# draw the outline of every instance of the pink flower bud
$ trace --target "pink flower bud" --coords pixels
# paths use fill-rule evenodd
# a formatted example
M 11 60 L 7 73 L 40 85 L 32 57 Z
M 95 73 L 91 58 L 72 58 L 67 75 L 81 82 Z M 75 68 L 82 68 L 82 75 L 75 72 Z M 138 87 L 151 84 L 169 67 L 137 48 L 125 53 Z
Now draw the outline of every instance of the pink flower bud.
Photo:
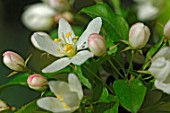
M 164 27 L 164 34 L 166 38 L 170 39 L 170 20 L 169 20 Z
M 133 25 L 132 25 L 129 32 L 129 40 L 130 46 L 134 49 L 140 49 L 144 47 L 148 41 L 150 36 L 150 31 L 148 27 L 142 23 L 137 23 Z
M 96 56 L 101 56 L 105 54 L 106 52 L 106 46 L 105 41 L 103 37 L 96 33 L 92 33 L 89 37 L 88 40 L 88 46 L 92 53 Z
M 0 100 L 0 112 L 7 110 L 11 109 L 10 108 L 3 100 Z
M 19 55 L 18 54 L 11 51 L 8 51 L 4 53 L 3 56 L 3 61 L 6 66 L 11 69 L 15 71 L 23 71 L 25 67 L 25 64 L 23 58 Z
M 43 76 L 38 74 L 33 74 L 29 76 L 27 80 L 27 82 L 30 88 L 37 90 L 44 90 L 45 89 L 48 82 L 48 79 L 47 81 L 46 77 Z

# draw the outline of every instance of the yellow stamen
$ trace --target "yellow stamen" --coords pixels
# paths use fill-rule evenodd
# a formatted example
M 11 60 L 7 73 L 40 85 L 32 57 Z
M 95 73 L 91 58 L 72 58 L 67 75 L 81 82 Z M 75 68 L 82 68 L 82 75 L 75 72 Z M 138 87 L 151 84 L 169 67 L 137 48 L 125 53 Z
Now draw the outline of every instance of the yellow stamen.
M 70 108 L 65 102 L 63 107 L 66 108 Z
M 66 44 L 64 49 L 66 52 L 72 50 L 73 49 L 73 45 L 71 44 Z
M 60 52 L 60 49 L 58 48 L 55 49 L 59 52 Z
M 73 39 L 74 44 L 77 40 L 78 39 Z
M 73 33 L 69 32 L 65 35 L 67 39 L 69 37 L 72 35 L 72 34 Z
M 75 36 L 76 39 L 80 38 L 78 37 L 80 36 Z
M 64 98 L 63 97 L 59 95 L 59 96 L 56 97 L 63 102 L 64 102 Z
M 58 45 L 62 47 L 64 45 L 62 43 Z
M 54 42 L 60 42 L 62 40 L 60 38 L 56 38 L 55 37 Z

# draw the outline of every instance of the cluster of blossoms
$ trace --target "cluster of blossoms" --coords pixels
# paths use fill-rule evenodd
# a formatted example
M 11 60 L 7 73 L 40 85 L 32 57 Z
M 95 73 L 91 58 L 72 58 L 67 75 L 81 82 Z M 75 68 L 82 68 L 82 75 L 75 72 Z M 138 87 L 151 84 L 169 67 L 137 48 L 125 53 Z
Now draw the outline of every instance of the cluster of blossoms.
M 53 63 L 42 70 L 43 73 L 52 72 L 54 72 L 62 69 L 72 63 L 76 65 L 80 65 L 82 64 L 87 60 L 95 55 L 96 56 L 102 56 L 107 53 L 106 52 L 106 45 L 104 39 L 99 33 L 102 25 L 102 21 L 100 17 L 97 17 L 90 22 L 86 29 L 80 37 L 76 36 L 73 31 L 70 25 L 65 19 L 61 18 L 59 21 L 59 27 L 58 32 L 59 38 L 57 38 L 53 40 L 51 38 L 47 33 L 43 32 L 36 32 L 31 36 L 31 40 L 34 46 L 40 50 L 47 52 L 52 55 L 58 57 L 62 57 Z M 38 100 L 37 103 L 38 106 L 43 109 L 57 113 L 66 112 L 72 112 L 79 108 L 79 106 L 83 97 L 83 92 L 80 81 L 78 79 L 75 74 L 72 73 L 68 75 L 68 83 L 67 83 L 63 81 L 48 81 L 46 77 L 42 75 L 33 73 L 28 77 L 27 82 L 29 87 L 35 90 L 39 90 L 41 91 L 45 90 L 48 85 L 52 93 L 53 92 L 56 97 L 44 97 Z M 26 65 L 26 61 L 19 55 L 18 54 L 11 51 L 8 51 L 4 53 L 3 57 L 3 61 L 5 65 L 16 72 L 23 72 L 28 70 L 28 67 Z M 89 47 L 90 51 L 86 49 Z
M 24 25 L 31 30 L 35 31 L 44 30 L 42 31 L 47 31 L 51 29 L 55 24 L 56 22 L 57 24 L 60 18 L 64 18 L 70 22 L 74 21 L 73 20 L 73 14 L 69 11 L 71 6 L 68 0 L 42 0 L 42 3 L 38 3 L 31 5 L 28 7 L 27 7 L 22 16 L 22 20 Z

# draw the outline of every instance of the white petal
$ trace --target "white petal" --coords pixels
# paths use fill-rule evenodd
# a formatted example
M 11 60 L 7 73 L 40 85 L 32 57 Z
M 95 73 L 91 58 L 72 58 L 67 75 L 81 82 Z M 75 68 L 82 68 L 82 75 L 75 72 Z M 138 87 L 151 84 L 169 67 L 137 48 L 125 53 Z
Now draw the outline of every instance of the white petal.
M 59 99 L 52 97 L 46 97 L 42 98 L 37 101 L 37 105 L 41 108 L 52 112 L 59 113 L 66 113 L 66 112 L 70 113 L 69 112 L 67 112 L 71 110 L 68 108 L 64 108 L 63 104 Z
M 57 52 L 56 48 L 60 48 L 60 46 L 51 39 L 49 35 L 44 32 L 36 32 L 31 36 L 31 40 L 34 46 L 39 49 L 48 53 L 57 57 L 60 57 L 64 55 L 62 54 L 58 52 Z
M 165 48 L 161 48 L 152 59 L 152 61 L 153 61 L 158 58 L 163 57 L 167 58 L 165 59 L 170 59 L 170 47 L 163 47 Z
M 90 34 L 95 33 L 99 33 L 102 25 L 102 21 L 100 17 L 96 17 L 98 18 L 93 19 L 88 25 L 86 29 L 80 37 L 79 40 L 78 39 L 76 46 L 77 44 L 77 48 L 78 50 L 87 48 L 88 46 L 88 38 Z
M 71 60 L 72 63 L 78 65 L 80 65 L 84 63 L 85 61 L 94 56 L 93 53 L 92 53 L 87 50 L 84 50 L 79 52 L 74 56 L 73 57 Z
M 138 8 L 138 14 L 137 15 L 140 20 L 151 20 L 157 17 L 159 13 L 159 9 L 156 7 L 151 4 L 153 3 L 148 2 L 144 2 L 146 3 L 139 4 L 137 8 Z
M 73 42 L 72 43 L 72 38 L 76 37 L 75 36 L 75 35 L 70 25 L 65 19 L 61 18 L 59 21 L 58 35 L 60 39 L 61 38 L 64 42 L 64 39 L 67 43 L 72 44 Z M 69 38 L 64 38 L 67 33 L 69 33 L 70 31 L 71 35 Z
M 70 88 L 68 83 L 61 81 L 51 81 L 47 84 L 49 84 L 50 89 L 55 95 L 56 96 L 60 95 L 61 96 L 65 94 L 66 93 L 70 92 Z
M 164 83 L 157 80 L 155 82 L 156 89 L 157 88 L 161 90 L 166 93 L 170 94 L 170 83 Z
M 71 73 L 71 75 L 70 73 L 68 77 L 68 81 L 71 91 L 72 91 L 76 92 L 78 95 L 80 101 L 83 97 L 83 92 L 81 84 L 79 80 L 75 74 Z
M 67 93 L 63 96 L 65 104 L 66 103 L 70 108 L 71 106 L 71 109 L 75 109 L 73 110 L 77 109 L 80 104 L 80 101 L 78 96 L 76 92 L 69 92 Z
M 57 60 L 42 70 L 43 73 L 54 72 L 64 68 L 70 64 L 71 62 L 69 58 L 68 57 L 64 57 L 62 58 L 61 58 Z
M 162 57 L 163 58 L 159 58 L 153 61 L 149 69 L 149 70 L 154 77 L 160 81 L 163 82 L 166 80 L 170 73 L 169 66 L 170 68 L 170 61 L 169 61 Z

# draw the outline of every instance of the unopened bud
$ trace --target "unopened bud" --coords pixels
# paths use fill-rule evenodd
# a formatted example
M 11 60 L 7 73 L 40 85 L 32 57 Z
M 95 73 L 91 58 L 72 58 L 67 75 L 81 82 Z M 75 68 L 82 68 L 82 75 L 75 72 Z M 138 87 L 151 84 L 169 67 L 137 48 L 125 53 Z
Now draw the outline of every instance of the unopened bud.
M 29 76 L 27 80 L 27 84 L 28 82 L 29 87 L 35 90 L 44 90 L 45 89 L 48 82 L 47 78 L 46 80 L 46 77 L 43 76 L 38 74 L 33 74 Z
M 140 49 L 144 47 L 148 41 L 150 36 L 150 31 L 148 27 L 142 23 L 137 23 L 133 25 L 132 25 L 129 32 L 129 40 L 130 46 L 134 49 Z
M 4 53 L 3 56 L 3 61 L 6 66 L 11 69 L 15 71 L 23 71 L 25 68 L 25 63 L 22 57 L 16 53 L 15 53 L 11 51 L 8 51 Z
M 96 56 L 101 56 L 105 54 L 106 52 L 106 46 L 105 41 L 103 37 L 96 33 L 94 33 L 90 35 L 88 39 L 88 46 L 92 53 Z
M 0 112 L 7 110 L 11 109 L 10 108 L 7 104 L 8 103 L 3 102 L 5 101 L 0 100 Z
M 166 38 L 170 39 L 170 20 L 169 20 L 164 27 L 164 34 Z
M 52 8 L 45 4 L 39 3 L 37 4 L 35 4 L 28 7 L 25 11 L 22 16 L 22 20 L 25 26 L 30 29 L 33 30 L 37 31 L 38 30 L 47 30 L 51 29 L 54 23 L 54 22 L 53 18 L 56 12 Z

